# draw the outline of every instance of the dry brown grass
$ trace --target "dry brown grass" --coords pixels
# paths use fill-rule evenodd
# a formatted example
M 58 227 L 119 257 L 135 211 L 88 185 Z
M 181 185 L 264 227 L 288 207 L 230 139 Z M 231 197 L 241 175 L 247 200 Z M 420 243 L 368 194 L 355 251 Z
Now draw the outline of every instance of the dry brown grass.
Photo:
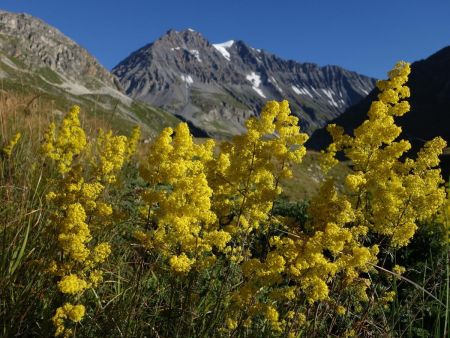
M 41 138 L 42 134 L 50 123 L 63 117 L 65 113 L 57 109 L 53 101 L 44 95 L 39 95 L 21 94 L 0 90 L 0 132 L 1 130 L 0 140 L 3 144 L 7 143 L 12 136 L 17 132 L 21 133 L 36 140 Z M 90 134 L 94 133 L 100 128 L 107 130 L 111 129 L 110 123 L 101 118 L 95 116 L 91 116 L 82 111 L 80 116 L 81 122 L 86 131 Z

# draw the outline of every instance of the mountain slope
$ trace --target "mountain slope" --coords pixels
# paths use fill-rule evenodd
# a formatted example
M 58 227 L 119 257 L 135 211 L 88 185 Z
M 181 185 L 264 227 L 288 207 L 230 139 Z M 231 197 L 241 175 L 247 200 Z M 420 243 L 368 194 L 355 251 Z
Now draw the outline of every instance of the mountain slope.
M 411 73 L 407 84 L 412 92 L 409 100 L 412 110 L 402 117 L 397 119 L 398 123 L 403 129 L 402 136 L 410 141 L 415 149 L 423 145 L 425 141 L 441 135 L 448 143 L 450 141 L 450 46 L 441 50 L 424 60 L 414 62 L 411 66 Z M 372 101 L 377 99 L 378 90 L 374 89 L 367 97 L 358 104 L 351 107 L 331 122 L 340 125 L 349 133 L 364 121 Z M 315 149 L 324 149 L 331 140 L 325 129 L 319 129 L 313 134 L 308 142 L 309 146 Z
M 65 77 L 70 78 L 84 85 L 91 86 L 103 84 L 113 88 L 117 87 L 117 81 L 111 73 L 100 65 L 94 57 L 89 54 L 86 50 L 64 35 L 60 31 L 41 20 L 27 14 L 18 14 L 0 11 L 0 49 L 5 53 L 13 57 L 22 61 L 31 69 L 39 68 L 45 66 Z
M 120 129 L 127 129 L 130 125 L 140 124 L 146 134 L 152 135 L 159 131 L 162 127 L 175 124 L 180 121 L 170 114 L 141 102 L 137 102 L 122 93 L 117 78 L 99 64 L 97 60 L 85 50 L 55 28 L 38 19 L 27 14 L 19 14 L 0 11 L 0 77 L 2 85 L 2 90 L 29 93 L 55 102 L 55 110 L 66 110 L 75 103 L 81 105 L 84 110 L 97 116 L 106 118 Z
M 117 65 L 113 70 L 127 94 L 135 98 L 163 108 L 187 120 L 210 135 L 219 136 L 240 133 L 243 129 L 243 123 L 248 117 L 257 113 L 266 101 L 272 99 L 280 100 L 288 99 L 294 112 L 300 116 L 302 127 L 310 133 L 341 113 L 349 106 L 361 100 L 373 88 L 375 80 L 336 66 L 320 67 L 316 64 L 287 61 L 263 50 L 251 48 L 242 41 L 230 41 L 220 44 L 212 44 L 199 33 L 189 29 L 181 32 L 170 30 L 158 40 L 137 50 Z

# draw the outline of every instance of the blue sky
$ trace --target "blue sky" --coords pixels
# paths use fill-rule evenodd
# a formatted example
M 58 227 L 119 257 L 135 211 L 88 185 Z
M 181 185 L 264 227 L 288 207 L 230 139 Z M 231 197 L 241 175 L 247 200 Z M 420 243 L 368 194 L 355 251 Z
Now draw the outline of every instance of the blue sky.
M 290 0 L 237 0 L 209 0 L 205 1 L 169 0 L 129 0 L 125 1 L 83 0 L 0 0 L 0 9 L 16 12 L 26 12 L 42 19 L 56 27 L 91 52 L 109 70 L 133 51 L 156 39 L 172 27 L 178 30 L 192 28 L 200 32 L 210 41 L 215 43 L 233 39 L 243 40 L 253 47 L 267 50 L 284 58 L 304 62 L 313 62 L 321 65 L 334 64 L 368 75 L 380 78 L 399 60 L 414 61 L 424 58 L 450 44 L 450 0 Z

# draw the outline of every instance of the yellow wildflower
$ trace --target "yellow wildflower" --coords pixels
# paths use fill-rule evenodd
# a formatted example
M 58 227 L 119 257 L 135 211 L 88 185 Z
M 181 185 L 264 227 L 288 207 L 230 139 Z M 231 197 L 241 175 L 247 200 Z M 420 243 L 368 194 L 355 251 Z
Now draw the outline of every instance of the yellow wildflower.
M 18 142 L 21 136 L 21 133 L 16 133 L 5 147 L 3 147 L 2 152 L 6 157 L 10 157 L 12 153 L 13 149 Z
M 53 261 L 48 271 L 61 277 L 57 287 L 61 293 L 71 295 L 80 295 L 86 288 L 97 286 L 102 280 L 102 272 L 96 268 L 107 259 L 111 252 L 111 246 L 107 243 L 101 243 L 95 246 L 89 245 L 92 239 L 91 226 L 95 229 L 104 224 L 106 218 L 112 214 L 112 207 L 101 200 L 102 193 L 106 188 L 106 184 L 115 182 L 117 175 L 125 160 L 133 152 L 130 148 L 126 156 L 128 146 L 135 147 L 139 133 L 138 129 L 133 132 L 134 138 L 129 146 L 126 136 L 113 136 L 111 132 L 106 133 L 101 130 L 97 138 L 88 143 L 84 131 L 81 127 L 79 119 L 79 107 L 74 106 L 58 127 L 53 122 L 45 133 L 42 148 L 44 155 L 55 162 L 60 176 L 57 187 L 47 194 L 46 200 L 57 208 L 52 213 L 51 223 L 55 230 L 59 248 L 63 250 L 62 262 L 57 263 Z M 68 318 L 75 322 L 80 321 L 84 313 L 84 307 L 80 305 L 73 306 L 68 303 L 62 307 L 58 308 L 53 319 L 55 325 L 57 329 L 56 335 L 70 335 L 72 331 L 64 327 L 64 319 Z M 84 164 L 79 163 L 75 158 L 84 158 Z M 85 176 L 89 176 L 89 181 L 85 181 Z
M 87 282 L 85 280 L 81 279 L 76 275 L 75 274 L 72 274 L 65 276 L 58 282 L 58 286 L 59 290 L 63 293 L 72 294 L 76 294 L 81 292 L 85 290 L 88 286 Z
M 398 265 L 395 265 L 392 270 L 395 273 L 399 275 L 405 274 L 404 273 L 406 270 L 406 268 L 402 266 Z
M 42 150 L 46 156 L 58 161 L 58 169 L 61 174 L 67 173 L 70 169 L 72 164 L 73 158 L 81 153 L 86 146 L 87 142 L 84 130 L 80 127 L 79 114 L 80 109 L 78 106 L 74 106 L 62 122 L 62 126 L 56 132 L 56 126 L 53 122 L 44 135 L 44 141 L 42 145 Z
M 169 262 L 171 267 L 175 272 L 182 273 L 186 273 L 190 271 L 191 267 L 194 262 L 194 260 L 189 259 L 183 252 L 182 254 L 178 256 L 174 255 L 170 258 Z
M 66 318 L 75 323 L 80 322 L 84 316 L 85 312 L 85 307 L 82 305 L 73 305 L 69 303 L 65 303 L 62 307 L 57 308 L 55 315 L 51 318 L 56 328 L 55 336 L 59 336 L 64 334 L 66 336 L 70 336 L 72 332 L 72 329 L 68 329 L 64 326 Z
M 93 258 L 94 262 L 99 263 L 100 263 L 104 262 L 111 252 L 111 248 L 109 244 L 107 243 L 101 243 L 94 248 L 93 253 Z

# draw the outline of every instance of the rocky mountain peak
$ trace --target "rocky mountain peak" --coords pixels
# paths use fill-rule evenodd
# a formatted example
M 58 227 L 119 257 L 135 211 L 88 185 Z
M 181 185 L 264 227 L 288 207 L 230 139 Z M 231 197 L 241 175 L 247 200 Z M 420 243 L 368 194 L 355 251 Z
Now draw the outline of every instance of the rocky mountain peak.
M 155 45 L 163 46 L 165 45 L 174 48 L 178 47 L 185 48 L 205 47 L 209 45 L 209 42 L 203 37 L 201 33 L 189 28 L 182 31 L 178 31 L 173 29 L 168 30 L 165 34 L 155 41 Z
M 311 63 L 301 63 L 290 60 L 284 60 L 275 55 L 263 50 L 254 48 L 240 40 L 230 40 L 225 42 L 212 44 L 201 34 L 189 29 L 181 31 L 170 30 L 156 41 L 133 53 L 114 68 L 113 72 L 120 80 L 125 91 L 133 97 L 163 108 L 181 117 L 208 134 L 214 136 L 235 134 L 244 131 L 244 122 L 249 116 L 257 114 L 267 100 L 289 100 L 293 111 L 300 117 L 302 127 L 310 133 L 341 113 L 346 108 L 362 99 L 376 85 L 374 79 L 334 66 L 321 67 Z

